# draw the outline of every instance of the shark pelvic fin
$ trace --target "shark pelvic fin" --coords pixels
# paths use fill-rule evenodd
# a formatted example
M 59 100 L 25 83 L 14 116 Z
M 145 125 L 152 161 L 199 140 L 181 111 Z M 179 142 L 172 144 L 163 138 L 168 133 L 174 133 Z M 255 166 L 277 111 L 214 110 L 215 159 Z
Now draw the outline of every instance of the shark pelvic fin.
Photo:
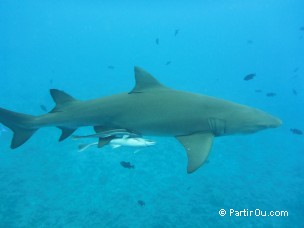
M 154 89 L 167 88 L 164 86 L 150 74 L 141 68 L 136 66 L 134 67 L 135 79 L 136 83 L 135 86 L 132 91 L 129 92 L 129 94 L 136 93 L 141 93 L 148 90 Z
M 214 136 L 212 133 L 197 133 L 193 134 L 184 136 L 178 136 L 176 137 L 184 147 L 186 149 L 188 160 L 187 173 L 191 173 L 198 169 L 207 159 L 211 148 Z

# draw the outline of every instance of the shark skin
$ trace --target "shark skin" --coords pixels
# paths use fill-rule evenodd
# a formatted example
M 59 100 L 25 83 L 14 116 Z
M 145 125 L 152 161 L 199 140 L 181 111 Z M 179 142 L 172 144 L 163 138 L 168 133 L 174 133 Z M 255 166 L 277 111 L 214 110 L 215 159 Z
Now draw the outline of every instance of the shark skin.
M 188 92 L 171 89 L 163 85 L 147 72 L 139 67 L 134 67 L 136 86 L 129 92 L 123 93 L 86 101 L 80 101 L 60 90 L 53 89 L 49 91 L 56 104 L 55 108 L 49 113 L 39 116 L 34 116 L 13 112 L 0 107 L 0 122 L 12 130 L 14 134 L 11 144 L 12 149 L 19 147 L 31 137 L 37 129 L 42 127 L 55 126 L 61 129 L 62 133 L 59 140 L 63 140 L 70 136 L 77 128 L 84 126 L 93 126 L 96 134 L 117 129 L 124 129 L 144 135 L 175 137 L 184 147 L 187 153 L 188 161 L 187 172 L 191 173 L 198 169 L 207 160 L 214 137 L 236 134 L 247 134 L 270 128 L 276 128 L 282 124 L 281 120 L 258 109 L 212 97 Z M 103 146 L 102 141 L 99 146 Z

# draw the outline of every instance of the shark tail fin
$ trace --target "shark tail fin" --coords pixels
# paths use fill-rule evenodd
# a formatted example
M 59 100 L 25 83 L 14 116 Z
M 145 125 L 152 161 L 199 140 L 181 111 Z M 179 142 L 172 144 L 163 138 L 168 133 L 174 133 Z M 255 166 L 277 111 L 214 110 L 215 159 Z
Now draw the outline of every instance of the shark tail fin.
M 35 132 L 38 128 L 34 128 L 30 126 L 33 125 L 35 118 L 34 116 L 19 113 L 0 108 L 0 123 L 11 129 L 14 133 L 13 138 L 11 142 L 11 148 L 14 149 L 20 146 L 26 142 Z

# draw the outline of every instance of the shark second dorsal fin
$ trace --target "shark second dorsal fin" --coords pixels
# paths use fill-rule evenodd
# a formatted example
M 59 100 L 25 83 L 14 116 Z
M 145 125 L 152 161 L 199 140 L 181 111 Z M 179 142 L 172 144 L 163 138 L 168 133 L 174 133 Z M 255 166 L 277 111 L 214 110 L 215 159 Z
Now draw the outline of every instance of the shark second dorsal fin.
M 61 105 L 66 103 L 76 101 L 76 99 L 71 96 L 63 91 L 55 89 L 50 89 L 50 93 L 53 99 L 57 105 Z
M 63 91 L 55 89 L 50 89 L 50 93 L 53 99 L 56 104 L 55 108 L 50 112 L 57 112 L 59 111 L 61 106 L 68 103 L 72 102 L 77 101 L 77 100 L 68 94 Z
M 141 93 L 148 90 L 154 89 L 167 88 L 164 86 L 150 74 L 143 69 L 139 67 L 135 66 L 134 68 L 135 78 L 136 83 L 135 86 L 132 91 L 129 92 L 129 94 L 136 93 Z

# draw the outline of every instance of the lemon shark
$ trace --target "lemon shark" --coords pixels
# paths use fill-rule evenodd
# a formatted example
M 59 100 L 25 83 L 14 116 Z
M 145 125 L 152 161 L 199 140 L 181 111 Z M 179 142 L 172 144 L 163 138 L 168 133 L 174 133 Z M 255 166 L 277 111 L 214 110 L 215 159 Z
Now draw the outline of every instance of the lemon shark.
M 56 104 L 55 108 L 47 114 L 36 116 L 23 114 L 0 108 L 0 122 L 9 128 L 14 132 L 11 144 L 12 149 L 19 147 L 29 139 L 38 128 L 50 126 L 56 126 L 63 131 L 58 141 L 66 139 L 78 128 L 84 126 L 93 126 L 96 133 L 118 129 L 127 129 L 131 132 L 136 132 L 142 135 L 163 136 L 169 136 L 174 137 L 182 144 L 186 151 L 188 159 L 187 172 L 191 173 L 198 169 L 207 159 L 215 137 L 241 133 L 253 133 L 265 129 L 278 127 L 282 122 L 277 118 L 258 109 L 209 96 L 171 89 L 162 84 L 150 74 L 139 67 L 134 67 L 136 85 L 131 91 L 86 101 L 81 101 L 60 90 L 51 89 L 50 93 Z M 107 143 L 100 139 L 100 147 Z

